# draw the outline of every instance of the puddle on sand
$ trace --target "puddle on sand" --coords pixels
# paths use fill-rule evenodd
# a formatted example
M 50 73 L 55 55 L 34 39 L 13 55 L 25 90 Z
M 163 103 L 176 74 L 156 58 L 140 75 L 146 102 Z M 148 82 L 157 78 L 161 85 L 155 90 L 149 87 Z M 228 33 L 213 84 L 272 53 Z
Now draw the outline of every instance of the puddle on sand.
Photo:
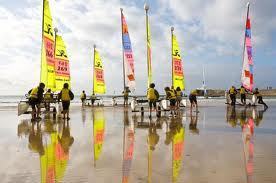
M 90 108 L 72 107 L 71 121 L 44 119 L 38 124 L 34 124 L 28 119 L 18 121 L 13 112 L 0 112 L 0 117 L 8 119 L 1 123 L 1 138 L 0 143 L 4 148 L 0 151 L 2 159 L 2 165 L 0 169 L 0 174 L 3 182 L 95 182 L 99 183 L 112 182 L 132 183 L 146 182 L 150 183 L 205 182 L 222 182 L 231 183 L 276 182 L 274 170 L 276 169 L 276 145 L 272 139 L 276 139 L 274 120 L 276 116 L 274 106 L 265 111 L 252 108 L 235 108 L 221 106 L 209 108 L 200 108 L 200 113 L 191 115 L 185 111 L 179 117 L 173 118 L 165 117 L 149 119 L 146 115 L 142 118 L 139 113 L 134 114 L 129 110 L 122 108 Z

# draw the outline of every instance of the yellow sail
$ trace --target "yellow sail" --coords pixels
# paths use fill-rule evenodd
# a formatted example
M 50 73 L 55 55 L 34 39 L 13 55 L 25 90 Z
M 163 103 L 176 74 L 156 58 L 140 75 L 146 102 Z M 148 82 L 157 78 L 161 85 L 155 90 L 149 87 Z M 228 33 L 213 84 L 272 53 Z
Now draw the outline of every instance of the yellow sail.
M 93 92 L 99 94 L 104 94 L 106 91 L 106 87 L 104 79 L 104 70 L 102 60 L 101 60 L 99 52 L 95 49 L 94 54 L 94 66 L 93 86 Z
M 70 74 L 69 59 L 67 53 L 65 44 L 61 36 L 57 35 L 56 34 L 55 42 L 56 40 L 55 47 L 55 85 L 56 83 L 55 91 L 59 91 L 63 88 L 63 84 L 66 83 L 68 83 L 70 87 Z
M 172 61 L 173 66 L 172 71 L 173 83 L 174 88 L 180 87 L 181 90 L 184 90 L 185 88 L 185 84 L 183 70 L 182 61 L 181 59 L 179 46 L 175 35 L 173 33 L 172 36 Z
M 41 72 L 40 81 L 46 84 L 46 88 L 51 88 L 49 89 L 55 90 L 55 69 L 54 48 L 54 33 L 52 23 L 52 19 L 50 10 L 49 1 L 47 0 L 43 0 L 43 12 L 42 41 L 41 64 Z
M 148 72 L 148 88 L 149 86 L 152 82 L 152 59 L 151 46 L 150 29 L 148 17 L 147 18 L 147 56 Z
M 94 110 L 93 125 L 94 145 L 94 161 L 98 160 L 102 151 L 104 138 L 105 122 L 104 113 L 103 109 L 96 109 Z
M 176 133 L 173 137 L 173 165 L 172 170 L 173 168 L 172 174 L 173 182 L 176 182 L 179 175 L 180 170 L 182 166 L 183 153 L 184 149 L 184 144 L 185 128 L 183 127 L 181 127 L 180 131 Z

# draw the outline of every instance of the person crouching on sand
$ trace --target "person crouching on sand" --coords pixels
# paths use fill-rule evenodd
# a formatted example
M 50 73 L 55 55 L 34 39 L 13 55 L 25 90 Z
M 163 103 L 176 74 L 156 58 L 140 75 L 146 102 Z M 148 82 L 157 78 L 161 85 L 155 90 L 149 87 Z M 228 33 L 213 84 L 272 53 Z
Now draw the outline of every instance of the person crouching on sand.
M 197 90 L 192 90 L 192 91 L 189 96 L 190 106 L 190 113 L 192 114 L 193 107 L 195 106 L 196 108 L 196 113 L 200 112 L 198 111 L 197 96 Z
M 40 119 L 41 119 L 40 116 L 40 105 L 43 99 L 43 96 L 45 85 L 44 83 L 40 83 L 39 86 L 32 89 L 28 92 L 30 96 L 29 99 L 29 104 L 31 105 L 32 109 L 32 120 L 35 120 L 35 118 Z
M 70 89 L 69 91 L 69 87 L 68 83 L 65 83 L 62 90 L 61 91 L 58 96 L 59 100 L 61 99 L 62 103 L 63 111 L 63 118 L 64 120 L 67 113 L 67 117 L 68 121 L 70 119 L 69 117 L 69 113 L 70 101 L 74 99 L 74 95 Z
M 254 94 L 257 98 L 257 100 L 259 104 L 263 104 L 264 106 L 265 111 L 268 107 L 267 105 L 263 100 L 262 94 L 259 92 L 258 88 L 255 88 L 254 93 L 253 91 L 253 96 Z
M 159 97 L 159 95 L 158 91 L 154 89 L 155 85 L 154 83 L 151 83 L 149 89 L 147 91 L 147 98 L 149 103 L 150 111 L 150 116 L 148 117 L 151 117 L 152 112 L 152 108 L 153 106 L 156 111 L 156 103 Z

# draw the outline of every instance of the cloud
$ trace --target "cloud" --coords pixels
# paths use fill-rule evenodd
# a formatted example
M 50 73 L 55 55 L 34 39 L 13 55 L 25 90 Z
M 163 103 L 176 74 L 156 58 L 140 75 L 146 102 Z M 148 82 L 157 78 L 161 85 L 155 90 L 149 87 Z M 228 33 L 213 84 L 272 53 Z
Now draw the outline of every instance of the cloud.
M 170 27 L 174 26 L 181 50 L 184 63 L 184 69 L 188 89 L 201 86 L 202 66 L 205 65 L 209 87 L 227 88 L 231 84 L 224 81 L 239 83 L 244 26 L 246 9 L 245 10 L 246 1 L 208 0 L 210 1 L 192 0 L 158 0 L 147 2 L 151 5 L 150 22 L 152 39 L 153 77 L 159 90 L 163 90 L 163 86 L 170 85 L 171 78 L 170 33 Z M 92 61 L 93 57 L 92 48 L 96 44 L 104 63 L 107 88 L 109 94 L 120 94 L 123 86 L 122 77 L 122 55 L 121 36 L 120 7 L 124 7 L 124 12 L 128 25 L 134 53 L 136 75 L 137 81 L 137 94 L 144 94 L 146 90 L 146 65 L 145 14 L 142 3 L 136 0 L 131 3 L 118 0 L 103 1 L 99 0 L 89 1 L 85 0 L 59 0 L 50 2 L 54 25 L 59 28 L 59 32 L 63 37 L 67 46 L 70 63 L 73 90 L 78 94 L 84 89 L 90 92 L 92 88 Z M 0 68 L 1 72 L 0 79 L 0 94 L 22 94 L 38 83 L 39 78 L 41 39 L 41 16 L 42 8 L 41 1 L 35 0 L 24 0 L 15 9 L 10 4 L 5 7 L 5 3 L 0 5 L 0 20 L 1 26 L 0 43 Z M 276 5 L 273 0 L 267 0 L 263 2 L 252 0 L 251 15 L 254 53 L 258 59 L 263 55 L 261 48 L 266 47 L 265 53 L 273 53 L 274 46 L 271 40 L 276 28 L 276 13 L 273 9 Z M 258 67 L 258 73 L 266 71 L 270 66 Z M 265 76 L 258 74 L 261 78 L 256 81 L 263 81 Z M 267 54 L 269 59 L 272 60 L 274 54 Z

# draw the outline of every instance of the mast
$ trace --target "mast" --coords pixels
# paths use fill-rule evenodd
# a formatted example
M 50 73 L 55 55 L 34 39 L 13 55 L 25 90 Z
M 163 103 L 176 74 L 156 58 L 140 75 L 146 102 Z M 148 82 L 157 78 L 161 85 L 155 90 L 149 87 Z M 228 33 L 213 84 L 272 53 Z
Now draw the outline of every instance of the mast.
M 246 50 L 245 51 L 246 40 L 246 36 L 245 34 L 244 37 L 244 41 L 242 59 L 242 68 L 244 64 L 244 53 Z M 250 4 L 250 2 L 248 2 L 247 5 L 247 13 L 245 27 L 245 31 L 246 29 L 247 21 L 249 16 Z M 242 76 L 243 74 L 243 69 L 242 71 Z M 244 33 L 246 34 L 246 32 Z M 243 86 L 243 83 L 242 84 Z
M 171 27 L 171 59 L 172 63 L 171 67 L 172 73 L 172 86 L 174 86 L 174 71 L 173 73 L 174 69 L 174 65 L 173 54 L 173 37 L 174 27 Z
M 55 59 L 56 53 L 56 41 L 58 30 L 59 29 L 55 27 L 54 30 L 55 34 L 53 35 L 55 35 L 54 44 L 54 59 Z M 55 83 L 55 90 L 57 90 L 56 84 L 56 80 Z M 55 70 L 53 71 L 56 72 L 56 68 L 54 67 Z M 57 60 L 55 60 L 55 61 L 56 61 Z M 56 75 L 55 74 L 55 76 L 56 76 Z
M 44 39 L 43 35 L 44 31 L 44 14 L 45 4 L 45 0 L 43 0 L 42 13 L 42 32 L 41 36 L 42 40 L 41 48 L 41 55 L 40 70 L 40 83 L 42 79 L 42 59 L 43 55 L 42 54 L 43 54 L 42 50 L 43 50 Z
M 123 34 L 123 30 L 124 32 L 123 27 L 123 8 L 120 8 L 121 14 L 121 25 L 122 35 L 121 33 L 122 37 L 122 50 L 123 64 L 123 85 L 124 83 L 123 87 L 124 86 L 123 90 L 124 92 L 126 87 L 125 78 L 125 62 L 124 53 L 124 49 Z
M 93 50 L 94 54 L 93 59 L 93 84 L 92 93 L 93 91 L 92 95 L 95 95 L 94 89 L 96 88 L 94 88 L 95 82 L 95 56 L 96 46 L 94 43 Z
M 150 74 L 151 70 L 151 65 L 150 61 L 151 63 L 149 52 L 149 50 L 150 52 L 148 43 L 149 41 L 149 22 L 148 17 L 149 5 L 147 4 L 145 4 L 144 7 L 146 14 L 146 40 L 147 56 L 147 64 L 148 80 L 148 86 L 147 86 L 148 88 L 151 82 L 152 82 L 151 73 Z

